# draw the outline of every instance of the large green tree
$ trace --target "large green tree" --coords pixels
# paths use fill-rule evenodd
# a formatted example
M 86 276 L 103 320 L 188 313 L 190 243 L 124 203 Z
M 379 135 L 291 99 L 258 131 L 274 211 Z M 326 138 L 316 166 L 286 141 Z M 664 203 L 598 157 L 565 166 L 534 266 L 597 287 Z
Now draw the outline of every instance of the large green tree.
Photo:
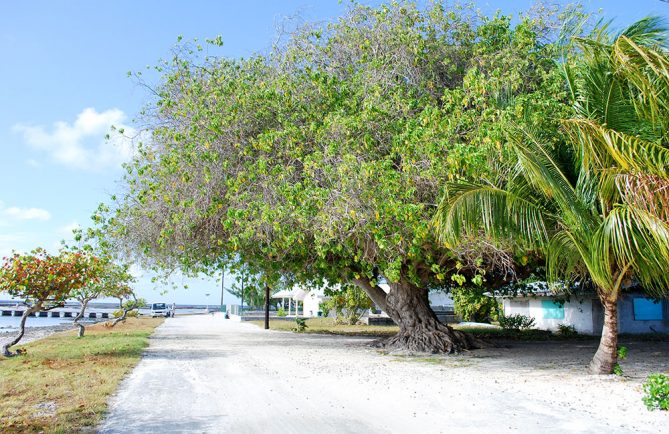
M 515 27 L 508 16 L 483 17 L 468 8 L 447 8 L 438 1 L 424 10 L 404 1 L 374 8 L 354 5 L 343 18 L 326 26 L 307 26 L 292 34 L 268 55 L 246 59 L 198 58 L 198 47 L 183 44 L 172 59 L 159 67 L 164 73 L 161 84 L 152 88 L 157 98 L 144 112 L 144 123 L 152 132 L 152 141 L 141 149 L 126 178 L 127 193 L 119 199 L 109 220 L 109 229 L 128 248 L 153 266 L 200 271 L 217 271 L 224 263 L 240 261 L 265 274 L 316 284 L 321 281 L 355 283 L 400 326 L 400 332 L 385 345 L 420 351 L 453 352 L 473 345 L 471 338 L 440 323 L 428 305 L 428 288 L 447 285 L 456 269 L 460 254 L 437 240 L 429 223 L 446 181 L 503 175 L 510 154 L 504 126 L 512 121 L 555 132 L 555 115 L 563 111 L 564 87 L 554 61 L 555 49 L 549 42 L 551 25 L 542 19 L 525 17 Z M 485 274 L 490 281 L 508 276 L 502 270 Z M 387 295 L 377 284 L 384 278 L 391 288 Z
M 669 228 L 666 211 L 669 179 L 669 58 L 664 48 L 668 34 L 659 19 L 649 18 L 635 23 L 618 34 L 612 34 L 606 25 L 597 27 L 589 38 L 575 38 L 572 53 L 562 65 L 573 104 L 573 116 L 563 123 L 573 149 L 572 158 L 565 158 L 565 152 L 549 143 L 541 132 L 522 127 L 515 127 L 513 147 L 518 157 L 514 175 L 498 185 L 474 183 L 451 183 L 435 220 L 444 238 L 454 242 L 466 233 L 484 231 L 495 238 L 514 239 L 522 246 L 533 246 L 544 251 L 547 259 L 549 281 L 562 283 L 569 281 L 591 282 L 604 308 L 605 315 L 600 345 L 590 365 L 592 373 L 611 373 L 617 361 L 617 304 L 625 284 L 635 280 L 654 296 L 669 291 Z

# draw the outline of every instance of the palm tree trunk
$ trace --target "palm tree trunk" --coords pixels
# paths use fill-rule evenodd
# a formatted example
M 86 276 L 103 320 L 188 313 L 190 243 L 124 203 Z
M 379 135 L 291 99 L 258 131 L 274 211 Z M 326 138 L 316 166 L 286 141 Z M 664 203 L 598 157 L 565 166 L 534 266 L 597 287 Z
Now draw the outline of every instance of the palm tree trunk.
M 611 300 L 607 297 L 601 297 L 604 310 L 604 320 L 601 338 L 598 349 L 589 365 L 589 371 L 593 374 L 600 374 L 604 375 L 612 373 L 617 362 L 618 321 L 617 304 L 617 300 Z
M 4 357 L 10 357 L 15 356 L 19 353 L 12 353 L 9 348 L 19 343 L 25 333 L 25 327 L 26 321 L 29 315 L 40 310 L 42 305 L 38 304 L 30 307 L 25 310 L 22 315 L 19 328 L 19 334 L 11 341 L 7 343 L 2 346 L 2 353 Z

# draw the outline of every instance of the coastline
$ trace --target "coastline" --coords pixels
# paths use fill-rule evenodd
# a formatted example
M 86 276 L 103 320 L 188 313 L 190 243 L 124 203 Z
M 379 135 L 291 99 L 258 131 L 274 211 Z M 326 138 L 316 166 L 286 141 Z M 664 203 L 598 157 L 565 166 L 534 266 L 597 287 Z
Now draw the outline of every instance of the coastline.
M 24 336 L 17 345 L 18 346 L 41 339 L 45 338 L 55 333 L 77 329 L 75 325 L 71 324 L 61 324 L 57 325 L 26 327 Z M 0 329 L 0 345 L 3 345 L 14 337 L 18 333 L 18 329 L 12 328 L 10 329 Z

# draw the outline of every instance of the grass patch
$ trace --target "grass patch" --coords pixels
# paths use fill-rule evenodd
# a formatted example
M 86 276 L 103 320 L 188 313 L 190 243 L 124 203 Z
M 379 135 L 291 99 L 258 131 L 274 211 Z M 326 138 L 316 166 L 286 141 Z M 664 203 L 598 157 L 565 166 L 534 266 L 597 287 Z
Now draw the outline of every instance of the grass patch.
M 412 356 L 408 355 L 406 356 L 394 356 L 390 361 L 397 362 L 418 363 L 443 366 L 451 368 L 460 368 L 475 366 L 475 362 L 469 358 L 451 355 L 445 356 L 446 355 L 436 356 Z
M 31 432 L 64 433 L 91 431 L 101 420 L 105 413 L 109 396 L 115 391 L 119 382 L 137 363 L 153 331 L 164 320 L 160 318 L 131 318 L 113 328 L 107 328 L 102 324 L 86 327 L 86 337 L 78 339 L 75 331 L 58 333 L 41 340 L 18 346 L 27 350 L 27 354 L 11 358 L 0 357 L 0 417 L 3 432 Z
M 363 336 L 382 337 L 391 336 L 397 333 L 400 329 L 395 325 L 386 326 L 374 325 L 349 325 L 335 324 L 334 318 L 310 318 L 306 320 L 306 328 L 303 333 L 312 333 L 342 335 L 353 336 Z M 295 321 L 285 320 L 270 320 L 270 329 L 274 330 L 289 331 L 293 331 L 296 326 Z M 264 321 L 252 321 L 250 322 L 260 327 L 264 327 Z
M 452 328 L 470 333 L 480 338 L 487 340 L 545 341 L 580 340 L 591 340 L 599 338 L 587 335 L 564 336 L 545 330 L 532 329 L 526 330 L 505 330 L 501 328 L 462 326 L 458 324 L 449 324 Z M 380 326 L 371 326 L 362 324 L 356 325 L 347 325 L 335 324 L 334 318 L 308 318 L 306 322 L 307 327 L 304 333 L 312 333 L 357 336 L 388 337 L 397 333 L 399 329 L 396 325 Z M 270 330 L 294 331 L 296 325 L 294 321 L 286 320 L 270 320 Z M 658 340 L 666 339 L 667 335 L 653 334 L 651 339 Z M 250 321 L 260 327 L 264 327 L 264 321 Z
M 435 365 L 441 365 L 445 364 L 445 359 L 442 357 L 438 357 L 434 356 L 430 357 L 422 357 L 406 356 L 400 357 L 395 355 L 391 361 L 398 362 L 414 362 Z

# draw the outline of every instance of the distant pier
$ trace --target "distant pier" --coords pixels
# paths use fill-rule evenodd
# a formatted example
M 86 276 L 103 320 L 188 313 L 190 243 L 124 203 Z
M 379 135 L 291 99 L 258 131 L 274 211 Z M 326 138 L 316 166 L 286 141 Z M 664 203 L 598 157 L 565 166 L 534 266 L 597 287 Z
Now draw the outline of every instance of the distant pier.
M 64 318 L 75 318 L 79 311 L 79 308 L 64 307 L 50 310 L 32 313 L 28 316 L 37 317 Z M 85 318 L 94 319 L 108 319 L 113 317 L 114 309 L 87 308 L 85 312 Z M 18 317 L 22 316 L 26 309 L 25 306 L 12 307 L 4 306 L 0 308 L 0 316 L 11 316 Z

